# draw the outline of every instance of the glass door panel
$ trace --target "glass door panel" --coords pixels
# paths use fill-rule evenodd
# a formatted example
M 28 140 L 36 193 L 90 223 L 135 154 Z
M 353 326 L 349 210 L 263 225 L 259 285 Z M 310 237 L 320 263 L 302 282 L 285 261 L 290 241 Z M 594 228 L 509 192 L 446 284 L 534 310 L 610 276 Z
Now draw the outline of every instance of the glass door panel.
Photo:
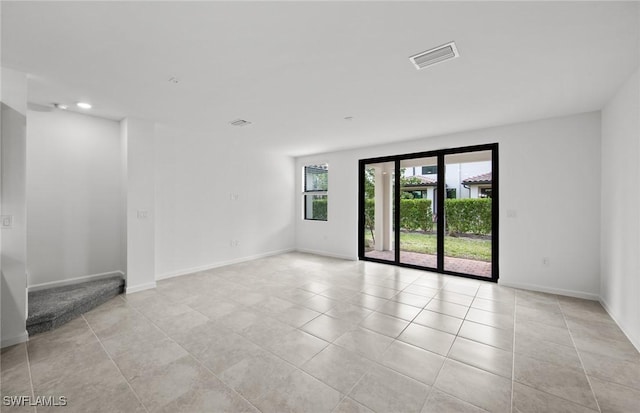
M 437 196 L 438 164 L 437 157 L 407 159 L 400 161 L 400 207 L 399 211 L 400 233 L 400 263 L 436 269 L 438 252 L 437 245 L 437 227 L 436 223 L 437 209 Z
M 394 214 L 393 216 L 395 197 L 395 162 L 387 162 L 364 164 L 364 224 L 363 228 L 364 250 L 364 256 L 368 258 L 395 262 L 394 229 Z
M 445 214 L 444 253 L 444 270 L 476 276 L 492 278 L 492 154 L 490 150 L 445 155 L 445 199 L 444 210 Z

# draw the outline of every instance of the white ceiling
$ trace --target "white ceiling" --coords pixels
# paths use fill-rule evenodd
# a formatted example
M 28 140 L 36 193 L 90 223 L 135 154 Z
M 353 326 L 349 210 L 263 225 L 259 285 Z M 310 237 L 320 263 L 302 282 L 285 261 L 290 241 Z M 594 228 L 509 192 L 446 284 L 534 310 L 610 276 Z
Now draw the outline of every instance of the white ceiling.
M 156 2 L 2 2 L 2 66 L 30 73 L 29 101 L 40 104 L 86 100 L 94 104 L 91 114 L 118 119 L 129 115 L 207 132 L 216 140 L 233 139 L 298 155 L 432 136 L 446 133 L 600 109 L 638 65 L 639 45 L 639 3 L 589 2 L 447 2 L 353 2 L 214 3 Z M 418 72 L 409 61 L 408 56 L 454 40 L 462 57 Z M 227 123 L 240 117 L 254 124 L 237 128 Z M 177 85 L 167 81 L 172 75 L 181 79 Z

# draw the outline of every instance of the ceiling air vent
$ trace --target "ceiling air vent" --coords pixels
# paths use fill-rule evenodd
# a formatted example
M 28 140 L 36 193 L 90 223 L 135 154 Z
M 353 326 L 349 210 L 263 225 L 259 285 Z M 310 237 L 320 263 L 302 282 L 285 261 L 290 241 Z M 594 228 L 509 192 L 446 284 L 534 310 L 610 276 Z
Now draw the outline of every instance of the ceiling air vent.
M 234 126 L 245 126 L 251 124 L 251 122 L 241 119 L 236 119 L 238 120 L 231 121 L 230 124 Z
M 419 70 L 432 65 L 451 59 L 458 57 L 459 55 L 455 42 L 451 42 L 412 56 L 409 59 L 415 66 Z

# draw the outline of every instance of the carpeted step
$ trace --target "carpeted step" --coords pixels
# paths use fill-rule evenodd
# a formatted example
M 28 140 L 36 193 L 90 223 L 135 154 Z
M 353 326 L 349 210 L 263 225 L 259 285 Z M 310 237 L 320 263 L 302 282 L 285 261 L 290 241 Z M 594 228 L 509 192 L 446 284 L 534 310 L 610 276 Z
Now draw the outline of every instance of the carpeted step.
M 122 276 L 116 275 L 94 281 L 90 281 L 71 285 L 40 290 L 28 293 L 29 316 L 27 320 L 27 330 L 30 336 L 39 333 L 52 330 L 111 299 L 124 291 L 124 280 Z

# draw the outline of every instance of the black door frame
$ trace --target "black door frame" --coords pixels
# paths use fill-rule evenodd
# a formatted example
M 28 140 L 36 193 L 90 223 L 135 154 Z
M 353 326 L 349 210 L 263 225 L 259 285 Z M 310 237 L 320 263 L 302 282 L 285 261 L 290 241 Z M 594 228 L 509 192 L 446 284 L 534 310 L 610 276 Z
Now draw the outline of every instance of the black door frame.
M 439 273 L 460 276 L 468 278 L 497 282 L 499 277 L 499 166 L 498 143 L 486 144 L 455 148 L 451 148 L 422 152 L 381 157 L 364 159 L 359 160 L 358 223 L 358 255 L 360 260 L 376 262 L 410 268 L 434 271 Z M 400 165 L 402 160 L 414 159 L 423 157 L 436 157 L 438 161 L 438 173 L 436 211 L 438 217 L 437 222 L 437 268 L 433 268 L 404 263 L 400 262 L 400 231 L 394 231 L 394 262 L 365 256 L 364 232 L 365 228 L 365 165 L 373 163 L 394 162 L 395 175 L 394 180 L 394 208 L 396 212 L 393 214 L 394 228 L 400 228 Z M 444 238 L 445 222 L 439 217 L 444 217 L 444 201 L 446 197 L 445 176 L 445 156 L 478 151 L 491 151 L 492 169 L 492 273 L 490 278 L 469 274 L 456 272 L 444 269 Z

